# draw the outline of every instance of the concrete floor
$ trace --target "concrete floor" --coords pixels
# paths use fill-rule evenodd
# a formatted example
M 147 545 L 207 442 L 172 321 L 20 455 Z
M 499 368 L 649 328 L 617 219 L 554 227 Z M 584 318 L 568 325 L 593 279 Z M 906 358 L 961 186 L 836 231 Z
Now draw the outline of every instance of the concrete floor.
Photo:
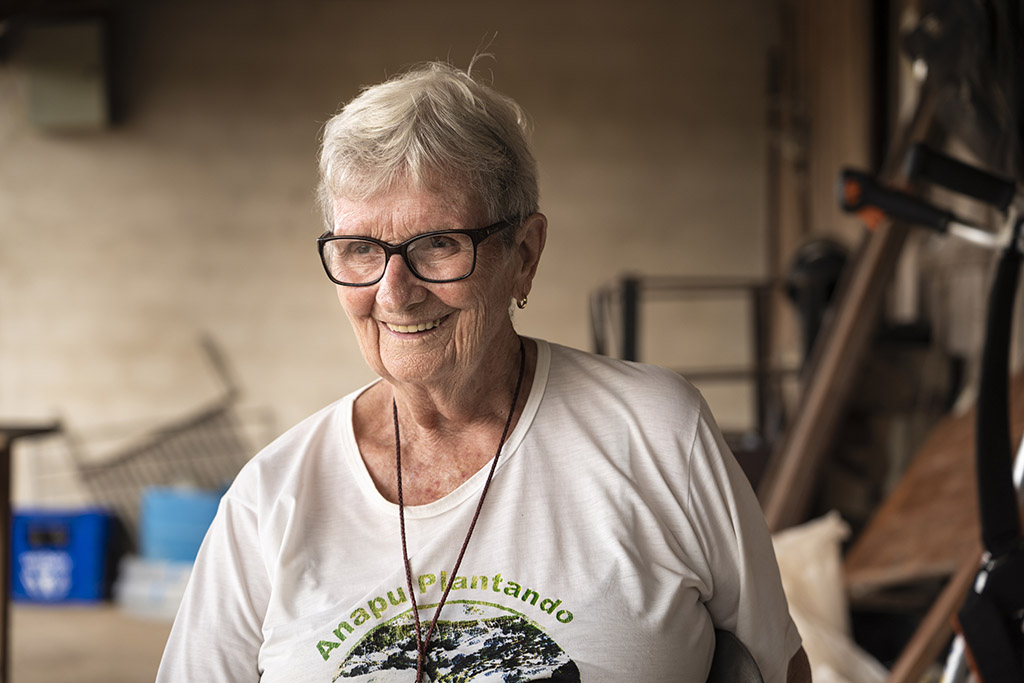
M 141 683 L 154 680 L 157 668 L 171 625 L 169 621 L 148 620 L 130 615 L 110 604 L 80 607 L 53 607 L 13 604 L 10 615 L 10 654 L 11 658 L 10 683 Z

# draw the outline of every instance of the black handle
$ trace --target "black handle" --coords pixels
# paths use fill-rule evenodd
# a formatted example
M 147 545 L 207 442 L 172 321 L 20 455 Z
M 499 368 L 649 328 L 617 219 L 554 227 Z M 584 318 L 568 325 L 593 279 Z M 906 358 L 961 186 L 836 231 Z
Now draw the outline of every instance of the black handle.
M 945 232 L 949 223 L 956 220 L 956 216 L 950 212 L 936 207 L 912 195 L 887 188 L 881 185 L 870 175 L 853 169 L 842 169 L 839 190 L 840 206 L 844 211 L 858 213 L 872 229 L 884 218 L 921 225 L 940 232 Z
M 1017 190 L 1014 181 L 990 173 L 933 150 L 920 143 L 913 146 L 906 157 L 904 171 L 909 180 L 922 180 L 939 185 L 950 190 L 976 199 L 995 207 L 1004 212 L 1013 200 Z

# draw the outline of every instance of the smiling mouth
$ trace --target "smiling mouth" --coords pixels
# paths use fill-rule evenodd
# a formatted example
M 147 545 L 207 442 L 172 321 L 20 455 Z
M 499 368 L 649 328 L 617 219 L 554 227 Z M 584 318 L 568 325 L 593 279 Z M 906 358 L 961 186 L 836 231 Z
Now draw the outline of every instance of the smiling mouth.
M 383 324 L 391 331 L 401 333 L 413 333 L 426 331 L 438 327 L 447 316 L 427 322 L 408 325 L 398 325 L 386 322 Z

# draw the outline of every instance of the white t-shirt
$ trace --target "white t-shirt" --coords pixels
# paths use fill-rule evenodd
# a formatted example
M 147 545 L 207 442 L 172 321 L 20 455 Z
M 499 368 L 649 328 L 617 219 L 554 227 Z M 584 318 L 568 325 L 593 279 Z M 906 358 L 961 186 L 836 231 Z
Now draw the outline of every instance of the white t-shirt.
M 784 681 L 789 661 L 801 644 L 789 615 L 769 537 L 758 503 L 698 392 L 678 375 L 662 369 L 600 357 L 538 340 L 537 372 L 523 414 L 505 443 L 494 479 L 458 575 L 450 575 L 488 472 L 485 466 L 452 493 L 433 503 L 406 508 L 407 539 L 417 603 L 425 632 L 445 584 L 452 587 L 430 646 L 430 680 L 546 680 L 618 683 L 625 681 L 705 682 L 718 626 L 736 633 L 755 656 L 766 682 Z M 157 681 L 282 682 L 412 681 L 416 674 L 415 639 L 399 533 L 398 508 L 378 493 L 358 451 L 351 423 L 355 393 L 311 416 L 272 443 L 245 467 L 225 496 L 201 550 L 158 674 Z

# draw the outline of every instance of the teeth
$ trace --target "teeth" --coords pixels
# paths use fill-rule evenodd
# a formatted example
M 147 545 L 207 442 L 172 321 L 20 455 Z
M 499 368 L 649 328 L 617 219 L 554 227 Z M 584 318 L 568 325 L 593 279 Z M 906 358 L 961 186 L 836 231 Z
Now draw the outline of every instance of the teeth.
M 408 333 L 425 331 L 437 327 L 442 320 L 438 319 L 429 322 L 410 325 L 396 325 L 389 323 L 385 323 L 389 330 L 401 333 Z

